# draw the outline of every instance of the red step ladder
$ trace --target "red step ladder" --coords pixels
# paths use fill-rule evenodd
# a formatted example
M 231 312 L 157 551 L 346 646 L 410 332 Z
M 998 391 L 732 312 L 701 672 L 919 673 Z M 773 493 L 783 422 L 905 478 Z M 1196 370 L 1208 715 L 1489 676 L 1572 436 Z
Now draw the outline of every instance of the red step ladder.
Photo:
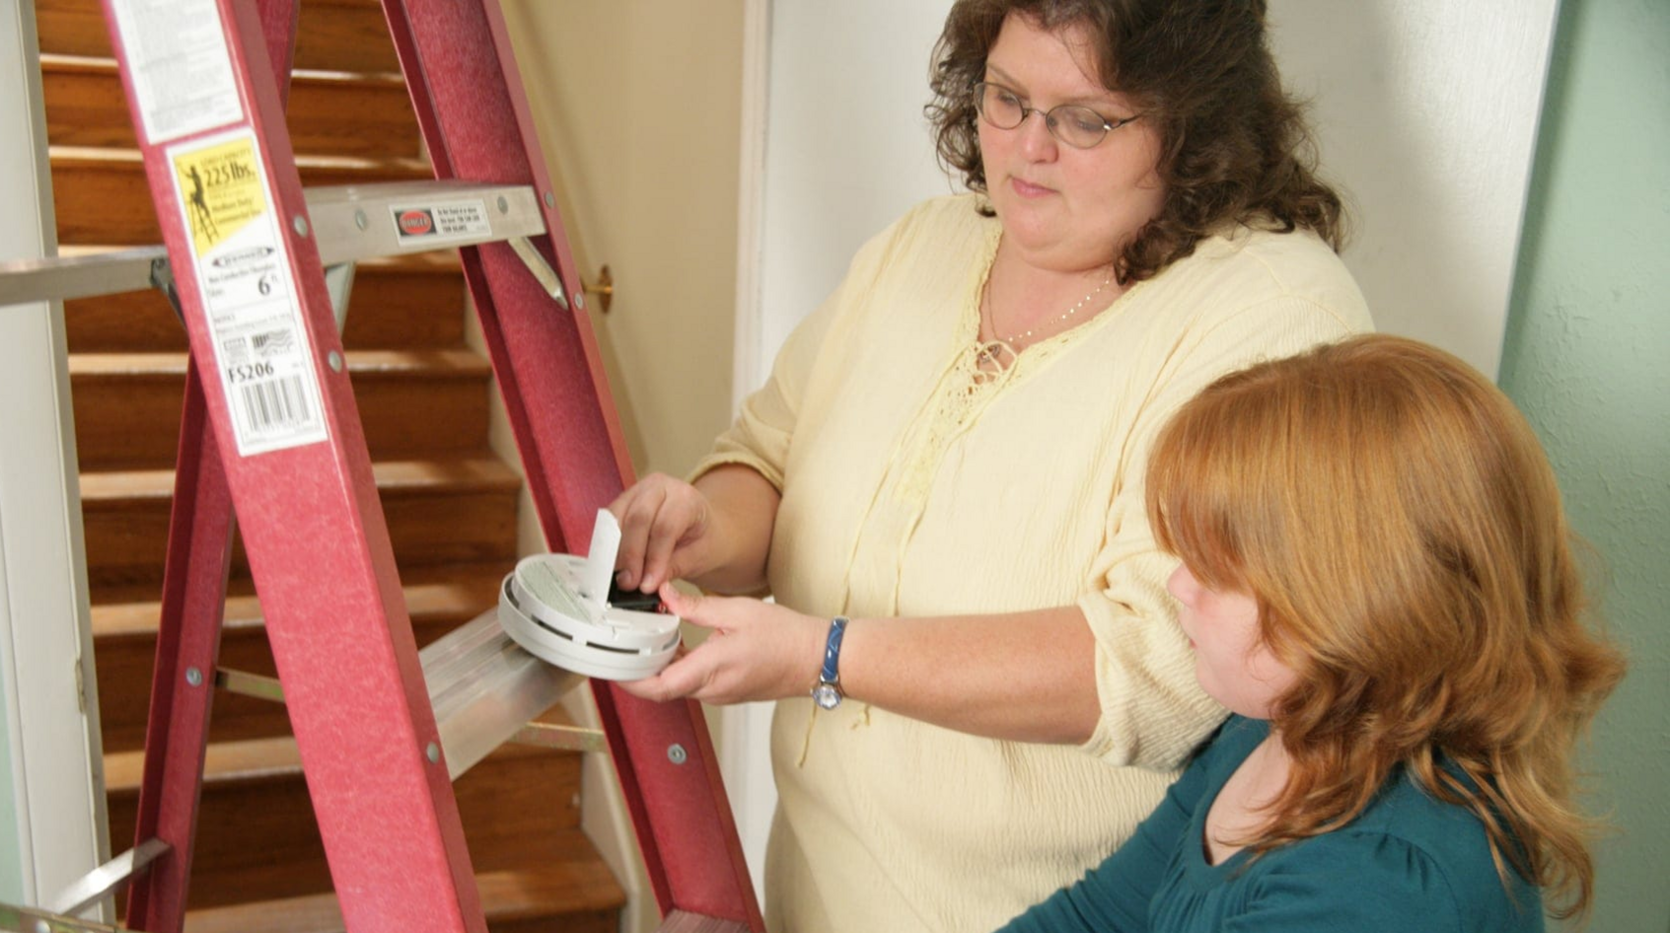
M 413 635 L 334 318 L 358 258 L 456 244 L 547 543 L 556 553 L 583 549 L 597 512 L 633 479 L 574 267 L 497 0 L 382 0 L 437 182 L 303 191 L 283 116 L 298 11 L 294 0 L 103 0 L 166 249 L 118 253 L 105 267 L 171 287 L 189 334 L 191 348 L 135 847 L 70 892 L 64 914 L 130 879 L 128 929 L 182 930 L 214 683 L 255 679 L 216 668 L 235 512 L 260 596 L 279 681 L 246 689 L 283 694 L 346 926 L 351 933 L 486 930 L 450 781 L 519 727 L 503 710 L 537 716 L 576 679 L 508 649 L 491 612 L 419 655 Z M 700 706 L 641 702 L 603 680 L 590 683 L 666 931 L 764 931 Z M 60 283 L 77 260 L 41 264 L 58 297 L 89 293 Z M 29 914 L 83 929 L 103 929 L 61 915 Z

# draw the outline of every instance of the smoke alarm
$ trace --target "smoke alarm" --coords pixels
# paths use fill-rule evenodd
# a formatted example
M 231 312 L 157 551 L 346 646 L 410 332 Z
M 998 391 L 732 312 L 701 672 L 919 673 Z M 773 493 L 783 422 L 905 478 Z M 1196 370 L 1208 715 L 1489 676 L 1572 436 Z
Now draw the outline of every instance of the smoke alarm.
M 590 677 L 620 681 L 637 680 L 656 674 L 672 660 L 679 644 L 679 619 L 669 614 L 618 607 L 608 601 L 620 539 L 619 525 L 608 510 L 599 510 L 588 555 L 544 554 L 523 558 L 502 583 L 499 611 L 500 625 L 525 650 L 550 664 Z

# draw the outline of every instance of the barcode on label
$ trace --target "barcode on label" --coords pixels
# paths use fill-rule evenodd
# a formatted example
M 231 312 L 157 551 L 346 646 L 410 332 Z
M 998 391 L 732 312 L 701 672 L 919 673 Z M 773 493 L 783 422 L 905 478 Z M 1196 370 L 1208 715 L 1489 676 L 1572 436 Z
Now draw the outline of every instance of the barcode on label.
M 296 375 L 240 387 L 247 426 L 251 431 L 260 432 L 306 424 L 312 416 L 301 378 Z

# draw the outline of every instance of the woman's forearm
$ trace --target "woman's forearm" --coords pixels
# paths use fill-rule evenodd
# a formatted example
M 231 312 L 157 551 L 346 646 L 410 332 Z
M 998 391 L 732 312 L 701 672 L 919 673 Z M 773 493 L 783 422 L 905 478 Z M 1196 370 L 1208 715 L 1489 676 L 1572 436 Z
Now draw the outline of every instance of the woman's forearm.
M 1101 714 L 1095 676 L 1095 641 L 1082 612 L 1075 605 L 1012 614 L 930 618 L 854 619 L 849 623 L 839 663 L 842 685 L 849 698 L 958 731 L 1000 739 L 1080 745 L 1089 739 Z
M 781 498 L 776 488 L 755 470 L 744 465 L 726 464 L 704 474 L 692 484 L 708 501 L 712 540 L 711 566 L 707 570 L 690 576 L 691 581 L 711 591 L 726 593 L 755 593 L 766 589 L 766 568 L 777 511 Z

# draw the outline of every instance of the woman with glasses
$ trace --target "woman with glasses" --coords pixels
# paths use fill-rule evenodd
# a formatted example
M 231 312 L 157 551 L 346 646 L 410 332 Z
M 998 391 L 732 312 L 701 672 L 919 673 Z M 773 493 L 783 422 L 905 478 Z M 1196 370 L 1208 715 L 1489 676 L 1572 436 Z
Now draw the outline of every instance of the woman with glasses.
M 1341 238 L 1340 198 L 1312 174 L 1301 116 L 1283 92 L 1265 40 L 1262 0 L 959 0 L 936 47 L 930 107 L 941 156 L 970 192 L 921 204 L 864 246 L 837 291 L 789 337 L 767 382 L 687 482 L 648 476 L 610 506 L 623 525 L 619 585 L 661 594 L 673 612 L 715 633 L 656 677 L 627 687 L 648 699 L 777 700 L 771 748 L 780 800 L 765 870 L 767 925 L 795 933 L 991 929 L 1093 866 L 1158 803 L 1185 757 L 1226 715 L 1200 688 L 1164 584 L 1175 563 L 1156 548 L 1142 506 L 1147 446 L 1167 416 L 1220 374 L 1369 328 L 1364 300 L 1334 251 Z M 776 598 L 682 597 L 663 585 L 680 577 L 711 590 Z

